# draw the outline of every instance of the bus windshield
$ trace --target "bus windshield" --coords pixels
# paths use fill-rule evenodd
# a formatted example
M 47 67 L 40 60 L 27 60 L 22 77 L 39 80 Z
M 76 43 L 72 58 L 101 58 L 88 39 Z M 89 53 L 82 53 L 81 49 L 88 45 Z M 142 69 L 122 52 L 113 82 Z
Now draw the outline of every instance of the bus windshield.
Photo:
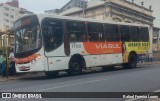
M 14 27 L 12 28 L 14 28 L 15 36 L 15 56 L 18 57 L 23 57 L 28 56 L 35 53 L 36 52 L 41 48 L 42 44 L 42 40 L 40 30 L 40 25 L 38 19 L 36 15 L 32 15 L 30 16 L 26 16 L 18 20 L 14 23 Z
M 31 27 L 26 27 L 16 31 L 15 36 L 15 40 L 16 44 L 15 49 L 15 53 L 21 53 L 34 50 L 39 48 L 41 47 L 41 43 L 40 30 L 39 26 L 29 26 Z

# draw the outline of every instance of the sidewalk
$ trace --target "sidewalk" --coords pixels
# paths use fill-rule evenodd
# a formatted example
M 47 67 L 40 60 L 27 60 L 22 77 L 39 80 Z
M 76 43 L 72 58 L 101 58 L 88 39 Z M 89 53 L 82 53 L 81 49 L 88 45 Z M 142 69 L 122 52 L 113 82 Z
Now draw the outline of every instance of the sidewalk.
M 139 66 L 146 65 L 156 64 L 160 64 L 160 61 L 151 61 L 153 62 L 148 62 L 140 63 L 136 64 Z
M 144 100 L 147 101 L 160 101 L 160 99 L 147 99 L 149 100 Z
M 9 78 L 0 76 L 0 82 L 4 82 L 18 80 L 20 79 L 31 78 L 43 76 L 46 74 L 44 73 L 40 72 L 42 73 L 32 73 L 24 74 L 20 74 L 17 76 L 9 76 L 7 77 Z
M 14 80 L 20 79 L 20 77 L 12 76 L 7 77 L 9 78 L 5 77 L 2 77 L 1 75 L 0 80 L 0 82 L 2 82 Z

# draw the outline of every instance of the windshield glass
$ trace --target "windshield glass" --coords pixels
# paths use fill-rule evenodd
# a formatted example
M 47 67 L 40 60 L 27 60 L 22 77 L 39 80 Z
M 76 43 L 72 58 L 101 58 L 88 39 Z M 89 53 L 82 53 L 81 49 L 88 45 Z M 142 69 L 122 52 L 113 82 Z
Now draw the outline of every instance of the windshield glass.
M 16 44 L 15 49 L 15 53 L 21 53 L 31 51 L 37 49 L 41 47 L 41 43 L 40 30 L 39 26 L 27 26 L 29 27 L 25 27 L 16 31 L 15 36 L 15 46 Z
M 25 57 L 33 54 L 37 52 L 38 52 L 38 51 L 42 46 L 42 41 L 41 34 L 40 25 L 37 15 L 28 15 L 30 16 L 26 16 L 19 19 L 14 23 L 13 29 L 15 33 L 15 48 L 14 46 L 15 53 L 15 57 Z

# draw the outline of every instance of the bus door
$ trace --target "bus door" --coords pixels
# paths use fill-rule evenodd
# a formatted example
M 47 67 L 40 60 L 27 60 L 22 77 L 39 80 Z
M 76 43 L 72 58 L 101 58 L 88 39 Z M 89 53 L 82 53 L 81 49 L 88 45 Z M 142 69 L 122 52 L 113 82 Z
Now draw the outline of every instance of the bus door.
M 66 51 L 65 53 L 66 47 L 63 46 L 66 46 L 66 42 L 65 44 L 64 39 L 65 41 L 68 40 L 64 38 L 68 38 L 64 35 L 64 29 L 65 31 L 63 20 L 51 18 L 45 18 L 42 22 L 42 29 L 44 45 L 44 53 L 47 59 L 46 62 L 48 66 L 48 69 L 51 70 L 55 70 L 57 67 L 57 69 L 62 67 L 62 68 L 65 66 L 59 66 L 64 64 L 62 63 L 64 60 L 66 56 Z M 54 67 L 57 65 L 57 66 L 55 69 Z

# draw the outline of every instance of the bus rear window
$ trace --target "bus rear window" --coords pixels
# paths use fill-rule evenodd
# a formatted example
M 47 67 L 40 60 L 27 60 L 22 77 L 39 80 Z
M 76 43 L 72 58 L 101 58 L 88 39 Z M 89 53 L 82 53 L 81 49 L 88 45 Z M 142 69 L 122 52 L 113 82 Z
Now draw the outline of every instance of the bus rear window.
M 140 32 L 142 41 L 144 42 L 148 42 L 149 40 L 149 33 L 148 28 L 144 27 L 142 27 L 141 29 L 140 27 Z

